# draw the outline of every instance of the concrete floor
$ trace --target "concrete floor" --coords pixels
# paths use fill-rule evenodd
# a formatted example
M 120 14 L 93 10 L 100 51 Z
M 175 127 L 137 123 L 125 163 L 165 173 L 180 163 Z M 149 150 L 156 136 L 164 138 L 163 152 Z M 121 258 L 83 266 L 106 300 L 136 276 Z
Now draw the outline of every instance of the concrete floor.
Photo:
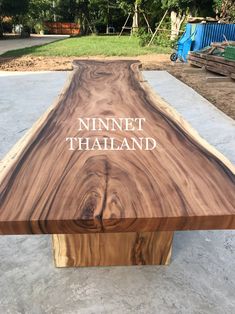
M 171 266 L 112 267 L 96 268 L 58 269 L 53 267 L 50 236 L 0 236 L 0 313 L 25 313 L 34 314 L 53 313 L 74 314 L 111 313 L 124 314 L 129 313 L 162 314 L 235 313 L 235 231 L 195 231 L 193 232 L 176 232 Z M 59 92 L 65 81 L 67 73 L 65 72 L 11 74 L 2 72 L 0 76 L 1 91 L 0 96 L 0 159 L 45 110 Z M 226 154 L 231 160 L 235 161 L 235 142 L 234 138 L 235 128 L 234 121 L 227 117 L 191 89 L 165 72 L 154 71 L 143 74 L 162 97 L 166 98 L 171 104 L 197 128 L 200 134 Z
M 64 39 L 70 37 L 67 35 L 31 35 L 31 37 L 30 38 L 18 39 L 8 39 L 0 40 L 0 55 L 8 51 L 13 50 L 29 47 L 47 44 L 58 40 Z
M 220 151 L 233 163 L 235 164 L 235 121 L 226 115 L 192 89 L 165 71 L 143 71 L 144 77 L 158 94 L 175 108 L 185 120 L 187 120 L 198 133 L 212 145 L 216 147 Z M 208 84 L 208 89 L 210 88 L 211 84 Z M 235 82 L 234 87 L 235 89 Z

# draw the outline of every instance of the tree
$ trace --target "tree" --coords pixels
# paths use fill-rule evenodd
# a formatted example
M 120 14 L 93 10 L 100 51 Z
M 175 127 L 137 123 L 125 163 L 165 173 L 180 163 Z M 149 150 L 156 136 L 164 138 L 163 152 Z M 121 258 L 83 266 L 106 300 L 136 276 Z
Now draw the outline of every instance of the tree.
M 45 21 L 48 20 L 52 19 L 53 13 L 53 1 L 49 0 L 29 0 L 28 10 L 26 15 L 25 16 L 25 21 L 27 24 L 31 29 L 35 27 L 40 28 L 43 30 Z
M 217 18 L 221 20 L 221 19 L 229 22 L 234 22 L 235 20 L 235 4 L 234 0 L 214 0 L 214 6 Z
M 168 9 L 170 11 L 171 23 L 171 40 L 175 40 L 176 39 L 178 35 L 182 24 L 185 18 L 187 8 L 191 1 L 192 0 L 162 0 L 162 5 L 164 9 Z
M 114 10 L 113 9 L 117 7 L 114 1 L 106 0 L 90 0 L 89 3 L 89 18 L 92 20 L 96 21 L 95 24 L 98 25 L 103 25 L 106 29 L 106 33 L 110 32 L 109 31 L 108 27 L 110 26 L 110 23 L 112 19 Z
M 180 28 L 186 16 L 187 12 L 188 11 L 191 15 L 203 13 L 204 14 L 212 14 L 213 12 L 212 7 L 213 9 L 213 0 L 162 0 L 162 4 L 163 8 L 167 9 L 170 11 L 171 19 L 171 40 L 172 40 L 176 39 L 179 34 Z M 202 11 L 205 10 L 205 12 Z
M 16 1 L 14 0 L 0 0 L 0 37 L 4 36 L 3 35 L 2 22 L 3 17 L 7 16 L 10 17 L 14 18 L 15 21 L 19 23 L 21 22 L 21 17 L 27 12 L 28 8 L 29 1 L 27 0 Z
M 89 12 L 89 5 L 90 1 L 88 0 L 57 0 L 55 4 L 55 12 L 58 17 L 59 20 L 69 22 L 79 22 L 81 29 L 81 33 L 86 33 L 88 28 Z
M 27 12 L 28 8 L 29 1 L 27 0 L 16 1 L 14 0 L 0 0 L 0 15 L 3 16 L 9 16 L 13 17 L 16 16 L 21 15 Z

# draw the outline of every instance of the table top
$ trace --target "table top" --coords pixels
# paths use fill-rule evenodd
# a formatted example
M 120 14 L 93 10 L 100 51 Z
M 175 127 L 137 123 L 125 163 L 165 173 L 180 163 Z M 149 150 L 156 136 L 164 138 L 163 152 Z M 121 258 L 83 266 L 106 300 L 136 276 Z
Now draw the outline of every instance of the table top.
M 79 60 L 74 62 L 74 71 L 59 98 L 0 163 L 0 234 L 80 233 L 101 232 L 122 232 L 227 229 L 235 229 L 235 167 L 222 155 L 201 138 L 171 107 L 152 91 L 139 72 L 139 62 L 130 60 L 111 61 Z

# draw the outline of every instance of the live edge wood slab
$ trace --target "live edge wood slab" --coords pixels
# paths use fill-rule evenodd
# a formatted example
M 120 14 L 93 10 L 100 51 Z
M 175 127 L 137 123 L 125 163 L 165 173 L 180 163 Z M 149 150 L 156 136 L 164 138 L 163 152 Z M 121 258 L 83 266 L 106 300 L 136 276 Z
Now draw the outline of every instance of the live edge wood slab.
M 170 256 L 174 230 L 235 229 L 235 168 L 226 158 L 207 143 L 166 103 L 152 91 L 146 82 L 141 78 L 138 61 L 106 61 L 80 60 L 74 62 L 74 70 L 66 86 L 58 99 L 32 128 L 0 163 L 0 234 L 53 234 L 54 257 L 56 266 L 83 266 L 149 264 L 168 264 Z M 145 123 L 143 129 L 125 133 L 121 130 L 112 131 L 112 136 L 120 141 L 124 137 L 155 138 L 157 145 L 154 150 L 122 150 L 118 151 L 102 150 L 68 150 L 67 136 L 97 138 L 103 139 L 111 136 L 108 130 L 93 132 L 86 130 L 78 131 L 77 124 L 78 118 L 93 118 L 122 117 L 145 117 Z

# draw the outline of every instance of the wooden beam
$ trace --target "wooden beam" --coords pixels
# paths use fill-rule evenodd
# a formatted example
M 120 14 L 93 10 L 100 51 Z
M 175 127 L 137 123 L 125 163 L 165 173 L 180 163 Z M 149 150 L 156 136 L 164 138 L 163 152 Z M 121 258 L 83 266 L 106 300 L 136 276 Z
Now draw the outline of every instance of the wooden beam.
M 201 69 L 201 68 L 205 69 L 205 63 L 202 63 L 202 62 L 190 59 L 188 59 L 189 64 L 199 68 Z
M 190 63 L 196 61 L 194 62 L 204 65 L 208 64 L 206 63 L 208 62 L 204 59 L 197 56 L 190 55 L 188 58 L 188 60 Z
M 208 65 L 205 67 L 206 69 L 207 70 L 214 73 L 219 74 L 226 76 L 230 76 L 230 74 L 228 70 L 215 66 Z
M 211 77 L 206 77 L 206 82 L 209 83 L 213 83 L 224 82 L 222 83 L 227 82 L 232 82 L 231 79 L 232 78 L 227 77 L 217 76 L 213 76 Z
M 142 12 L 142 14 L 144 18 L 148 28 L 148 33 L 149 31 L 152 35 L 153 33 L 153 32 L 150 26 L 147 18 L 144 12 Z
M 163 22 L 168 12 L 168 10 L 166 10 L 161 20 L 156 28 L 155 32 L 153 33 L 151 38 L 147 46 L 149 47 L 152 43 L 158 32 L 161 26 L 161 25 Z
M 121 36 L 124 30 L 124 29 L 128 28 L 126 26 L 130 17 L 131 13 L 129 13 L 122 28 L 120 33 L 119 34 L 119 38 Z M 132 27 L 131 27 L 127 29 L 132 29 Z
M 100 266 L 108 266 L 151 265 L 169 265 L 172 250 L 173 232 L 152 232 L 132 233 L 109 233 L 87 234 L 61 234 L 52 236 L 53 242 L 53 251 L 55 266 L 59 267 Z
M 222 57 L 214 55 L 207 55 L 207 60 L 214 61 L 218 63 L 220 63 L 225 64 L 230 66 L 235 67 L 235 61 L 224 59 L 224 57 Z
M 235 73 L 235 66 L 234 67 L 229 65 L 220 63 L 213 61 L 207 60 L 207 66 L 210 66 L 218 69 L 219 70 L 227 71 L 229 73 Z M 233 64 L 235 65 L 235 63 Z

